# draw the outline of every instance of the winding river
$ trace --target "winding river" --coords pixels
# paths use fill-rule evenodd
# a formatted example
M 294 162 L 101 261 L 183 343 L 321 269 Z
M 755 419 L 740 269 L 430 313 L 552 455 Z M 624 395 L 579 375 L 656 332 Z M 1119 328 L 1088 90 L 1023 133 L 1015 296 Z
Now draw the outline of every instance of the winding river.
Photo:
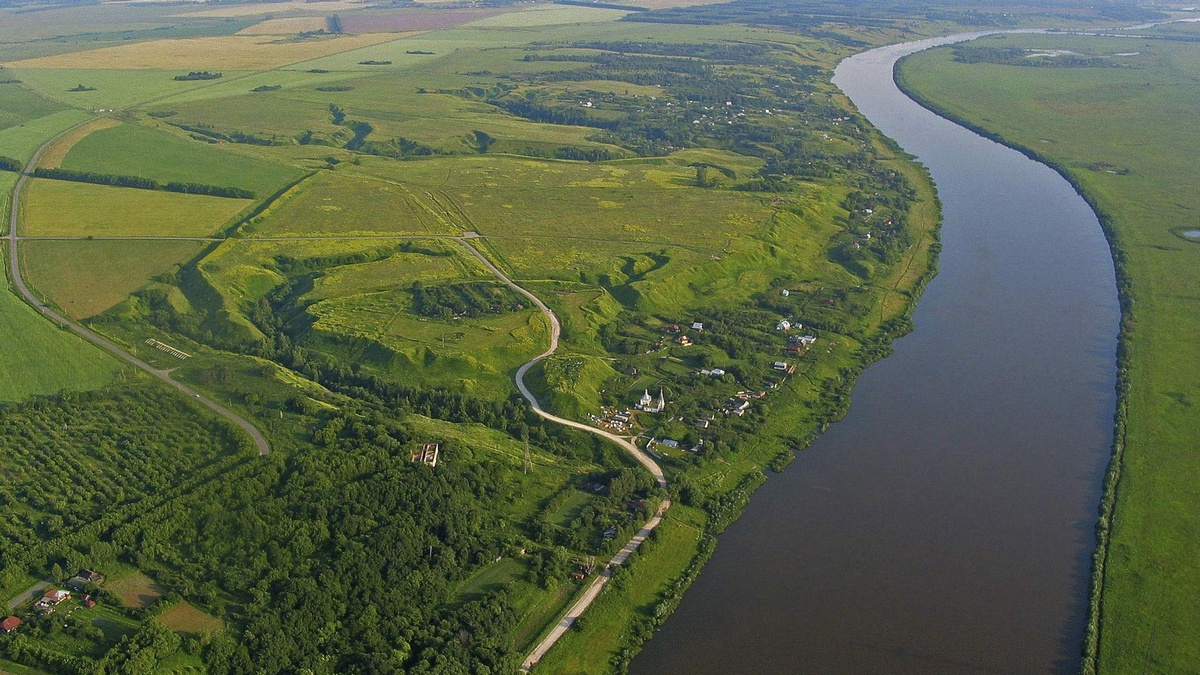
M 854 390 L 851 412 L 756 494 L 742 518 L 721 537 L 719 549 L 676 612 L 631 666 L 633 675 L 781 673 L 1074 673 L 1079 669 L 1095 518 L 1111 442 L 1119 311 L 1112 264 L 1099 224 L 1083 200 L 1052 170 L 930 113 L 904 96 L 892 82 L 892 64 L 906 53 L 974 36 L 969 34 L 875 49 L 844 61 L 834 80 L 872 122 L 930 169 L 944 206 L 940 270 L 915 311 L 916 330 L 895 343 L 895 354 L 865 371 Z

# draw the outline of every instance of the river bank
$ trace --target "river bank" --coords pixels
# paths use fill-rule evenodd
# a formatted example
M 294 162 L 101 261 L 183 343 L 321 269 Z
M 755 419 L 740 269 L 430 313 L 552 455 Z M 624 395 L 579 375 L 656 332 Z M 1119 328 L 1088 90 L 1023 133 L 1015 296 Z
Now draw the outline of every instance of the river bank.
M 969 35 L 868 51 L 842 63 L 836 81 L 872 123 L 931 169 L 945 208 L 941 270 L 915 312 L 916 331 L 896 343 L 896 354 L 862 375 L 850 414 L 801 457 L 797 468 L 762 488 L 677 613 L 635 663 L 631 673 L 763 671 L 784 668 L 794 672 L 961 672 L 969 667 L 1064 673 L 1076 670 L 1086 606 L 1086 567 L 1094 546 L 1089 540 L 1108 448 L 1112 447 L 1112 376 L 1117 314 L 1108 249 L 1092 212 L 1050 170 L 929 114 L 908 100 L 891 82 L 892 63 L 900 54 Z M 1072 279 L 1057 272 L 1065 263 L 1077 273 Z M 844 69 L 856 62 L 864 65 L 851 76 Z

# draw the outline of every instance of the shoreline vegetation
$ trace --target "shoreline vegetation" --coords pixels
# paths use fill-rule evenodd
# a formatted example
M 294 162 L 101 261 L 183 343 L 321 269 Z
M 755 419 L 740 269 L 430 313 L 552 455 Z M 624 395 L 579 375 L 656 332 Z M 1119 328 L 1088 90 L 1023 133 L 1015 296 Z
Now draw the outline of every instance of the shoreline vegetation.
M 1194 517 L 1195 492 L 1164 484 L 1167 475 L 1189 477 L 1195 467 L 1185 458 L 1195 436 L 1179 426 L 1193 392 L 1179 382 L 1194 370 L 1194 359 L 1167 356 L 1164 340 L 1172 330 L 1188 332 L 1177 318 L 1196 316 L 1183 297 L 1162 294 L 1163 288 L 1188 282 L 1180 267 L 1191 249 L 1153 243 L 1178 231 L 1175 210 L 1192 208 L 1183 197 L 1163 214 L 1146 215 L 1146 203 L 1162 193 L 1178 196 L 1170 174 L 1159 167 L 1175 153 L 1188 153 L 1187 133 L 1176 119 L 1159 119 L 1155 106 L 1168 104 L 1159 85 L 1191 77 L 1167 64 L 1194 62 L 1198 53 L 1186 43 L 1105 41 L 1103 37 L 1047 36 L 1021 38 L 1021 47 L 1066 48 L 1100 54 L 1116 52 L 1137 60 L 1126 67 L 1077 72 L 1080 83 L 1062 87 L 1062 72 L 994 71 L 988 78 L 951 69 L 944 53 L 917 59 L 915 54 L 896 65 L 896 82 L 905 93 L 930 111 L 1045 164 L 1063 177 L 1096 214 L 1109 245 L 1122 312 L 1116 359 L 1116 406 L 1111 453 L 1096 524 L 1097 549 L 1093 553 L 1082 671 L 1087 675 L 1147 668 L 1171 672 L 1195 665 L 1195 611 L 1169 601 L 1168 590 L 1186 597 L 1196 584 L 1195 575 L 1182 570 L 1189 543 L 1154 525 L 1175 509 L 1185 520 Z M 1064 125 L 1060 107 L 1078 99 L 1087 85 L 1113 93 L 1137 85 L 1143 94 L 1113 96 L 1103 110 L 1093 110 L 1095 130 L 1084 136 L 1071 130 L 1079 124 L 1078 117 Z M 1009 114 L 977 121 L 980 105 Z M 959 86 L 967 76 L 978 82 L 953 95 L 945 86 Z M 1147 129 L 1111 126 L 1130 117 Z M 928 79 L 934 71 L 942 74 L 935 86 Z M 972 104 L 962 103 L 956 96 L 971 96 Z M 1139 153 L 1117 150 L 1121 148 L 1139 147 Z M 1137 183 L 1110 183 L 1120 179 Z

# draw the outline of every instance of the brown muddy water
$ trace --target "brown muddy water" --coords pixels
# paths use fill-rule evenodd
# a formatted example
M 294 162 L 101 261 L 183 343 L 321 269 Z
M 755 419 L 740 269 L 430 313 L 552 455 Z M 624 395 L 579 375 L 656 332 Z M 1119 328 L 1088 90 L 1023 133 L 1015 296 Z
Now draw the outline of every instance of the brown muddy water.
M 798 673 L 1073 673 L 1078 671 L 1098 502 L 1111 444 L 1119 312 L 1111 257 L 1096 217 L 1065 180 L 1050 169 L 922 109 L 893 86 L 892 67 L 898 57 L 953 38 L 880 48 L 851 58 L 839 66 L 835 80 L 869 119 L 930 169 L 944 205 L 940 270 L 913 314 L 917 330 L 895 343 L 896 352 L 861 375 L 849 414 L 755 494 L 743 517 L 721 536 L 718 550 L 675 613 L 631 665 L 633 675 Z

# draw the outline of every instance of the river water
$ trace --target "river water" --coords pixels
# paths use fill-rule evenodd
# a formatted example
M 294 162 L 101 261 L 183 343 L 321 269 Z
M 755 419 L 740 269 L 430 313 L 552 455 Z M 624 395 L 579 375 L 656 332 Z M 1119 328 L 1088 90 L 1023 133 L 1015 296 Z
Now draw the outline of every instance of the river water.
M 955 38 L 877 48 L 841 63 L 834 80 L 869 119 L 930 169 L 944 206 L 940 270 L 914 312 L 915 331 L 895 343 L 895 354 L 869 368 L 857 382 L 850 413 L 755 494 L 743 517 L 723 534 L 716 554 L 664 627 L 632 664 L 633 675 L 773 673 L 1075 673 L 1080 663 L 1094 525 L 1111 442 L 1119 311 L 1112 262 L 1098 222 L 1083 200 L 1053 170 L 925 111 L 906 97 L 892 83 L 892 65 L 899 56 Z

